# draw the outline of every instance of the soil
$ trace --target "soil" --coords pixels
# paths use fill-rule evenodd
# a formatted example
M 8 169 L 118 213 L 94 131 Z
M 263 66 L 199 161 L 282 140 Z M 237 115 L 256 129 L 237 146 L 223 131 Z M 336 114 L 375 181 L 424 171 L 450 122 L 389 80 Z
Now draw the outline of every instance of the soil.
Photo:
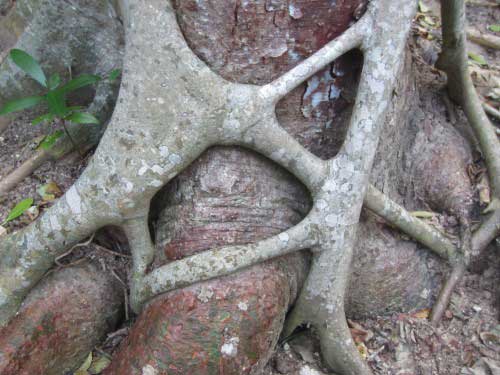
M 471 268 L 453 295 L 452 300 L 444 319 L 437 328 L 432 327 L 427 320 L 430 311 L 423 310 L 383 317 L 378 317 L 352 322 L 352 331 L 361 352 L 376 374 L 470 374 L 475 375 L 500 374 L 500 271 L 500 242 L 498 238 L 487 250 L 480 261 Z M 89 156 L 82 158 L 75 154 L 60 161 L 44 165 L 4 197 L 0 203 L 0 220 L 4 220 L 15 203 L 32 196 L 41 213 L 52 202 L 43 202 L 36 189 L 49 182 L 55 182 L 62 192 L 68 189 L 84 168 Z M 304 331 L 296 333 L 293 337 L 283 339 L 263 374 L 289 374 L 306 375 L 331 374 L 322 365 L 317 344 L 313 334 Z M 49 125 L 31 126 L 28 115 L 13 122 L 0 137 L 0 179 L 16 167 L 33 152 L 42 135 L 47 134 L 52 130 Z M 76 262 L 83 258 L 88 257 L 111 266 L 119 279 L 127 280 L 128 261 L 126 244 L 112 240 L 123 236 L 110 228 L 95 235 L 94 243 L 76 248 L 60 261 L 62 265 Z M 439 50 L 439 39 L 422 37 L 422 22 L 415 21 L 414 29 L 415 47 L 412 52 L 414 60 L 427 64 L 434 64 Z M 486 25 L 496 24 L 500 18 L 500 7 L 467 6 L 470 25 L 482 31 L 486 31 Z M 95 352 L 112 354 L 127 332 L 132 320 L 128 319 Z M 498 75 L 500 68 L 498 64 L 499 52 L 472 45 L 470 50 L 485 57 L 489 64 L 489 70 Z M 4 226 L 9 232 L 17 229 L 35 218 L 36 213 L 30 217 L 26 215 Z M 424 3 L 431 9 L 427 15 L 437 20 L 438 2 L 433 0 Z M 429 26 L 429 35 L 438 35 L 438 29 Z M 498 103 L 490 99 L 489 103 L 498 107 Z

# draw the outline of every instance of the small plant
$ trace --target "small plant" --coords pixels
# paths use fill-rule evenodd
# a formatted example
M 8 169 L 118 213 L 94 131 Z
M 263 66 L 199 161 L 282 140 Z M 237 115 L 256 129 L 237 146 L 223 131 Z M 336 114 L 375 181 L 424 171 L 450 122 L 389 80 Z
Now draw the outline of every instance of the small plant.
M 3 226 L 9 222 L 19 217 L 33 205 L 34 200 L 31 198 L 27 198 L 18 203 L 10 212 L 7 217 L 1 224 Z
M 86 108 L 79 106 L 68 106 L 66 97 L 69 93 L 84 87 L 95 84 L 104 78 L 98 75 L 83 74 L 71 79 L 63 85 L 60 76 L 56 73 L 51 75 L 48 79 L 40 65 L 30 54 L 18 49 L 12 49 L 10 53 L 11 60 L 22 70 L 41 85 L 45 89 L 45 93 L 37 96 L 30 96 L 10 101 L 5 104 L 0 110 L 0 116 L 15 112 L 24 110 L 38 105 L 44 103 L 48 105 L 48 113 L 39 116 L 32 120 L 32 124 L 35 125 L 47 121 L 56 121 L 60 123 L 64 131 L 59 130 L 51 134 L 44 139 L 40 145 L 43 149 L 49 149 L 65 132 L 75 148 L 77 147 L 67 128 L 67 121 L 82 124 L 98 124 L 99 122 L 97 118 L 91 114 L 83 111 Z M 109 73 L 107 78 L 110 82 L 116 80 L 121 73 L 120 69 L 115 69 Z

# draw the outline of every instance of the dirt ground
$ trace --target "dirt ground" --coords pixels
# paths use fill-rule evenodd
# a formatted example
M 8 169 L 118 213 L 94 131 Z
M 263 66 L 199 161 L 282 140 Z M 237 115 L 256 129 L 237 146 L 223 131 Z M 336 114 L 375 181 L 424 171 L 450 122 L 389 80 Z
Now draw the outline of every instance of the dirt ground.
M 428 323 L 429 309 L 385 317 L 375 317 L 361 321 L 351 322 L 352 332 L 361 354 L 368 362 L 376 374 L 430 374 L 491 375 L 500 374 L 500 272 L 500 242 L 498 238 L 489 248 L 483 259 L 474 265 L 456 291 L 443 321 L 436 329 Z M 53 181 L 62 192 L 68 189 L 84 168 L 88 160 L 75 153 L 61 161 L 44 165 L 4 197 L 0 203 L 0 222 L 7 217 L 8 213 L 17 202 L 29 197 L 33 198 L 37 207 L 32 213 L 5 225 L 8 232 L 13 231 L 31 221 L 49 205 L 37 191 L 43 185 Z M 330 374 L 321 364 L 317 342 L 311 333 L 305 330 L 280 342 L 275 354 L 265 370 L 265 375 L 288 374 L 307 375 Z M 0 137 L 0 178 L 5 176 L 33 153 L 42 136 L 51 130 L 49 125 L 41 126 L 32 126 L 27 115 L 13 122 Z M 414 58 L 418 62 L 432 65 L 437 58 L 439 47 L 438 1 L 426 1 L 413 26 Z M 95 239 L 101 246 L 93 244 L 77 248 L 60 261 L 62 265 L 75 262 L 86 256 L 112 267 L 120 280 L 127 280 L 127 268 L 128 262 L 126 245 L 111 242 L 109 230 L 107 235 L 98 234 Z M 497 109 L 499 102 L 494 93 L 500 95 L 499 52 L 470 43 L 470 51 L 485 58 L 488 66 L 472 65 L 479 92 Z M 500 7 L 469 5 L 468 10 L 469 25 L 483 32 L 488 31 L 486 26 L 500 23 Z M 127 321 L 94 352 L 95 357 L 110 355 L 125 335 L 131 322 Z

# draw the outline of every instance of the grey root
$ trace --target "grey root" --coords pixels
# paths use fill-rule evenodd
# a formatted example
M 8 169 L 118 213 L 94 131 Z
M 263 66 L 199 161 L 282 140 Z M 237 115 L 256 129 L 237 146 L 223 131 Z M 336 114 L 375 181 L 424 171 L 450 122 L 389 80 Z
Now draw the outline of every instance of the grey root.
M 174 10 L 165 0 L 128 0 L 120 4 L 126 19 L 126 47 L 123 81 L 113 116 L 89 165 L 74 185 L 37 221 L 4 239 L 0 245 L 0 324 L 6 324 L 15 313 L 26 295 L 54 263 L 56 257 L 101 227 L 111 224 L 124 227 L 133 253 L 133 271 L 130 301 L 136 313 L 155 295 L 200 281 L 228 274 L 262 261 L 306 248 L 313 251 L 313 261 L 307 281 L 285 327 L 289 333 L 299 324 L 309 321 L 320 334 L 323 355 L 328 365 L 345 374 L 370 374 L 368 367 L 358 354 L 347 326 L 344 311 L 344 296 L 360 212 L 363 204 L 453 263 L 462 258 L 459 247 L 433 228 L 417 219 L 368 184 L 368 179 L 380 133 L 391 101 L 415 7 L 415 0 L 372 0 L 365 15 L 343 34 L 287 73 L 264 87 L 227 82 L 210 70 L 188 47 L 177 24 Z M 154 250 L 147 224 L 150 200 L 161 188 L 190 164 L 206 149 L 216 145 L 240 145 L 259 152 L 287 169 L 301 180 L 310 191 L 314 201 L 313 208 L 299 224 L 271 238 L 249 245 L 218 248 L 167 264 L 148 273 L 147 269 L 153 259 Z M 344 145 L 333 159 L 324 161 L 307 151 L 278 124 L 274 107 L 286 94 L 340 56 L 355 47 L 364 53 L 364 65 L 354 110 Z M 474 247 L 484 247 L 498 232 L 498 209 L 494 206 L 495 211 L 471 240 Z M 497 174 L 497 154 L 487 160 L 492 173 Z M 498 185 L 494 191 L 498 198 Z

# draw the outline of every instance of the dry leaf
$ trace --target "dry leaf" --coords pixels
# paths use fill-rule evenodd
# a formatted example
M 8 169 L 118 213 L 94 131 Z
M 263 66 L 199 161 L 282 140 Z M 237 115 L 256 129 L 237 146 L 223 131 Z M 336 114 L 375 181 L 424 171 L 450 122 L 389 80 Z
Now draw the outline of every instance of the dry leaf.
M 62 192 L 58 186 L 55 182 L 51 181 L 37 189 L 37 193 L 42 197 L 43 201 L 48 202 L 52 201 L 56 198 L 62 195 Z
M 87 371 L 90 367 L 92 363 L 92 352 L 89 353 L 89 354 L 78 370 L 73 374 L 76 375 L 88 375 L 88 373 Z
M 424 211 L 413 211 L 409 213 L 411 214 L 410 215 L 417 218 L 431 218 L 435 216 L 436 215 L 434 212 Z
M 426 309 L 419 310 L 412 314 L 410 315 L 413 317 L 419 319 L 428 319 L 430 315 L 430 309 L 428 308 L 424 308 Z
M 93 375 L 100 374 L 104 369 L 108 367 L 111 362 L 111 361 L 108 357 L 104 356 L 100 356 L 100 357 L 94 359 L 91 365 L 88 370 L 89 373 Z
M 362 343 L 357 343 L 356 346 L 360 354 L 363 359 L 366 359 L 368 354 L 368 350 L 364 343 L 360 342 Z

